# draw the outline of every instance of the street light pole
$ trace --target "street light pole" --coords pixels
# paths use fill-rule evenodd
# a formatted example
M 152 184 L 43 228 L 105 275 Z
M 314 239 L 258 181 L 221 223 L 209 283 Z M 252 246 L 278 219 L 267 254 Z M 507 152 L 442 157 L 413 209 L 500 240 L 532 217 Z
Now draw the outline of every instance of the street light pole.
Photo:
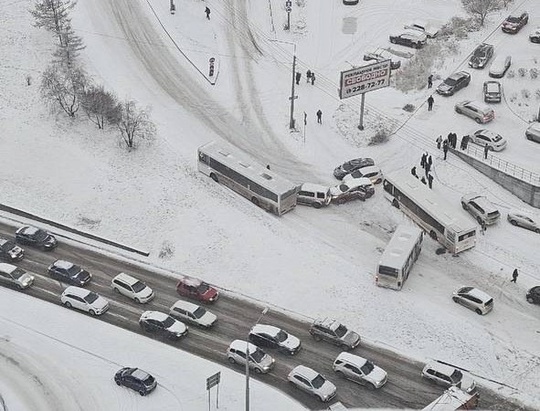
M 295 86 L 296 64 L 296 43 L 275 39 L 270 40 L 272 41 L 279 42 L 288 44 L 293 45 L 293 57 L 292 72 L 291 91 L 291 95 L 289 98 L 291 102 L 290 107 L 290 123 L 289 125 L 291 130 L 295 129 L 294 110 L 294 101 L 296 97 L 295 94 Z
M 250 338 L 246 339 L 246 352 L 245 371 L 246 379 L 245 400 L 245 411 L 249 411 L 250 409 L 250 404 L 249 381 L 249 339 Z M 265 307 L 257 320 L 254 325 L 257 325 L 258 323 L 262 318 L 268 311 L 268 307 Z

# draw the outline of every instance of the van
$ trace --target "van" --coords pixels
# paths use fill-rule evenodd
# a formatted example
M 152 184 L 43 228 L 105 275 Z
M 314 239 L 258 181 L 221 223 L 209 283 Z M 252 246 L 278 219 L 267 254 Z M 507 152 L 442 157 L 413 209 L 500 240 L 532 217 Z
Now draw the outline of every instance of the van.
M 330 188 L 322 185 L 309 183 L 304 183 L 299 191 L 297 199 L 297 203 L 300 204 L 311 206 L 318 209 L 329 204 L 331 200 Z
M 500 103 L 502 98 L 501 84 L 497 81 L 485 81 L 483 87 L 484 100 L 486 103 L 495 102 Z

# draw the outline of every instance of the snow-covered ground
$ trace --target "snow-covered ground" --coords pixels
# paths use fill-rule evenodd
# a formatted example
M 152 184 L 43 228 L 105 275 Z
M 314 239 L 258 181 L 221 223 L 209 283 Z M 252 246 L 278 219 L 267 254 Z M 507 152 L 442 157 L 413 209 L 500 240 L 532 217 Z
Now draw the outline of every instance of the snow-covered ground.
M 81 115 L 76 122 L 49 113 L 39 98 L 39 76 L 50 60 L 54 38 L 32 26 L 26 2 L 12 3 L 0 17 L 0 52 L 4 58 L 0 70 L 0 142 L 4 153 L 1 170 L 2 202 L 150 252 L 154 264 L 178 270 L 305 315 L 338 317 L 365 336 L 418 359 L 439 358 L 516 388 L 500 390 L 531 405 L 540 403 L 540 345 L 538 341 L 540 310 L 524 301 L 525 290 L 540 282 L 540 236 L 510 226 L 505 220 L 507 209 L 518 208 L 538 217 L 539 213 L 484 176 L 451 156 L 445 163 L 433 144 L 436 136 L 454 131 L 461 135 L 476 130 L 475 122 L 453 112 L 453 103 L 469 97 L 479 99 L 486 71 L 472 71 L 472 85 L 450 98 L 436 96 L 433 113 L 422 107 L 388 143 L 368 147 L 365 134 L 357 131 L 359 101 L 354 98 L 340 102 L 337 96 L 338 71 L 362 64 L 363 51 L 370 46 L 388 46 L 387 34 L 415 17 L 445 20 L 462 13 L 458 0 L 363 0 L 359 6 L 345 7 L 340 1 L 314 0 L 294 2 L 291 33 L 282 31 L 286 18 L 282 0 L 248 2 L 249 21 L 240 19 L 243 1 L 208 2 L 213 12 L 207 22 L 202 1 L 184 0 L 173 17 L 168 12 L 168 2 L 134 0 L 129 7 L 145 10 L 145 24 L 152 22 L 162 37 L 147 40 L 162 53 L 164 62 L 171 58 L 186 78 L 171 77 L 169 89 L 132 49 L 114 19 L 113 6 L 128 9 L 128 1 L 84 0 L 74 10 L 74 25 L 88 46 L 81 57 L 93 78 L 123 99 L 128 97 L 150 106 L 159 132 L 156 141 L 131 153 L 119 146 L 114 130 L 99 131 Z M 237 129 L 236 143 L 292 180 L 334 184 L 332 169 L 343 161 L 360 156 L 372 156 L 385 172 L 410 169 L 427 149 L 435 159 L 435 189 L 459 209 L 459 196 L 473 190 L 485 193 L 501 209 L 504 218 L 479 238 L 476 248 L 457 257 L 435 255 L 436 244 L 428 240 L 405 288 L 400 293 L 374 287 L 373 270 L 396 225 L 408 220 L 384 200 L 380 189 L 370 201 L 319 210 L 301 207 L 278 219 L 196 172 L 196 147 L 219 137 L 226 126 Z M 540 79 L 516 78 L 502 80 L 508 102 L 495 107 L 497 119 L 487 127 L 507 136 L 510 146 L 499 156 L 540 173 L 540 145 L 526 141 L 523 133 L 538 105 L 534 91 L 528 100 L 518 99 L 522 89 L 540 89 Z M 495 28 L 507 12 L 491 15 L 486 28 L 460 43 L 460 52 L 436 67 L 436 77 L 444 78 L 454 70 L 467 68 L 465 58 L 479 41 L 493 42 L 497 52 L 515 54 L 515 67 L 537 67 L 540 48 L 527 41 L 528 32 L 540 22 L 540 3 L 531 0 L 518 3 L 530 12 L 530 24 L 516 36 L 506 36 Z M 407 102 L 420 106 L 431 93 L 427 90 L 405 94 L 390 88 L 369 94 L 366 99 L 370 112 L 405 121 L 409 115 L 401 109 Z M 449 295 L 460 284 L 476 285 L 495 297 L 495 310 L 483 318 L 452 303 Z M 288 132 L 290 79 L 293 46 L 287 42 L 294 42 L 302 77 L 295 108 L 298 124 L 306 112 L 308 120 L 305 134 Z M 214 87 L 201 75 L 214 53 L 219 62 L 219 77 Z M 103 356 L 111 361 L 124 362 L 112 345 Z M 307 67 L 318 75 L 314 86 L 304 83 Z M 509 284 L 511 271 L 517 266 L 521 273 L 517 284 Z M 4 292 L 1 299 L 15 306 L 20 298 Z M 102 381 L 87 380 L 94 393 L 102 392 Z M 176 44 L 199 68 L 199 72 L 177 51 Z M 315 111 L 323 110 L 323 125 L 316 125 Z M 157 256 L 165 247 L 174 251 L 163 260 Z M 26 75 L 32 76 L 32 85 L 26 86 Z M 16 340 L 24 347 L 24 332 Z M 83 410 L 93 406 L 81 400 Z M 253 38 L 260 53 L 254 53 Z M 200 112 L 210 113 L 206 121 Z

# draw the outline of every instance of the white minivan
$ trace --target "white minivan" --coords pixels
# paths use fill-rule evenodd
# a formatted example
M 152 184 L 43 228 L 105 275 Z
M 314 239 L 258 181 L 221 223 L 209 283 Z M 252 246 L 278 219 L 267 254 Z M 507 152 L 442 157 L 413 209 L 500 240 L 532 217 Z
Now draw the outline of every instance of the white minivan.
M 297 204 L 308 205 L 318 209 L 329 204 L 331 200 L 330 188 L 322 185 L 310 183 L 303 183 L 297 197 Z

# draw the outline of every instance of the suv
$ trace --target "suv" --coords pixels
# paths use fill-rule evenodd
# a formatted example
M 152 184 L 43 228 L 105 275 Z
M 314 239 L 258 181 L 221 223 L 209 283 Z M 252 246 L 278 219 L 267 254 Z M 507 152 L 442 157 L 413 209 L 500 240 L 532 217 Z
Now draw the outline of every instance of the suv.
M 333 174 L 336 179 L 342 180 L 345 175 L 349 174 L 358 169 L 365 167 L 372 166 L 375 164 L 373 158 L 357 158 L 346 162 L 339 166 L 335 168 Z
M 301 343 L 299 339 L 279 328 L 270 325 L 256 324 L 250 331 L 248 338 L 250 342 L 258 346 L 265 348 L 277 349 L 291 355 L 295 355 L 301 349 Z
M 350 330 L 344 325 L 333 319 L 326 318 L 324 319 L 319 319 L 314 321 L 310 327 L 309 331 L 313 338 L 317 341 L 325 340 L 343 348 L 343 349 L 348 350 L 353 349 L 359 345 L 361 340 L 360 336 L 355 332 Z
M 528 290 L 527 294 L 526 295 L 526 299 L 529 303 L 533 304 L 540 304 L 540 286 L 535 286 Z
M 493 298 L 484 292 L 480 290 L 473 287 L 461 287 L 453 292 L 452 300 L 456 303 L 460 304 L 467 308 L 471 309 L 480 315 L 484 315 L 490 312 L 493 308 Z
M 346 352 L 343 352 L 338 355 L 333 364 L 333 369 L 337 374 L 350 380 L 366 386 L 370 389 L 377 389 L 382 387 L 387 381 L 387 372 L 378 367 L 371 362 L 363 358 Z
M 17 246 L 14 242 L 0 237 L 0 259 L 11 262 L 19 261 L 23 259 L 24 255 L 24 251 L 21 247 Z
M 517 16 L 509 15 L 502 24 L 502 31 L 506 33 L 515 34 L 519 32 L 528 22 L 529 16 L 527 12 L 523 12 L 521 15 Z
M 512 62 L 511 56 L 507 55 L 498 55 L 494 60 L 491 65 L 489 71 L 489 76 L 493 78 L 502 78 L 510 67 Z
M 468 63 L 469 67 L 477 69 L 483 69 L 492 57 L 494 52 L 494 48 L 492 44 L 482 43 L 475 49 Z
M 240 364 L 245 366 L 246 360 L 246 350 L 249 354 L 249 367 L 259 374 L 270 372 L 274 366 L 275 360 L 255 345 L 245 341 L 239 340 L 234 340 L 227 349 L 227 355 L 228 361 L 232 364 Z
M 377 184 L 382 182 L 383 177 L 382 172 L 380 168 L 376 166 L 369 166 L 354 171 L 344 177 L 343 181 L 346 182 L 351 179 L 360 178 L 364 177 L 369 179 L 373 184 Z
M 363 57 L 363 61 L 370 61 L 381 62 L 386 60 L 390 60 L 390 68 L 393 70 L 401 68 L 401 60 L 394 60 L 395 56 L 387 50 L 382 48 L 377 48 L 370 51 L 366 51 Z
M 495 116 L 494 111 L 487 105 L 483 103 L 475 101 L 466 100 L 458 103 L 455 105 L 455 109 L 456 113 L 465 115 L 473 119 L 478 123 L 484 124 L 489 122 L 493 120 Z
M 439 85 L 436 90 L 437 93 L 444 96 L 449 96 L 454 95 L 455 92 L 469 85 L 471 80 L 471 76 L 468 72 L 464 71 L 461 71 L 454 73 L 444 80 L 444 82 Z
M 487 197 L 475 194 L 465 195 L 461 198 L 461 202 L 463 209 L 467 211 L 477 220 L 480 225 L 484 224 L 488 225 L 495 224 L 500 218 L 500 213 L 495 207 L 487 198 Z
M 57 245 L 57 241 L 55 237 L 51 234 L 41 229 L 31 226 L 23 226 L 16 231 L 15 235 L 17 243 L 28 245 L 40 248 L 45 251 L 49 251 L 54 249 Z
M 332 197 L 332 202 L 339 204 L 344 204 L 344 203 L 352 200 L 359 199 L 363 201 L 367 198 L 371 197 L 374 193 L 374 187 L 368 177 L 361 177 L 359 178 L 351 178 L 335 186 L 330 188 L 330 192 Z
M 540 122 L 534 122 L 529 125 L 529 126 L 525 132 L 525 135 L 528 140 L 533 141 L 540 143 Z
M 502 151 L 507 145 L 507 141 L 500 135 L 492 131 L 485 129 L 481 129 L 476 131 L 471 135 L 469 135 L 469 138 L 472 143 L 485 147 L 486 143 L 488 146 L 488 150 L 495 151 Z
M 212 303 L 216 301 L 219 296 L 219 292 L 214 288 L 205 282 L 195 278 L 185 276 L 179 280 L 176 287 L 177 293 L 182 296 L 193 298 L 204 303 Z
M 121 369 L 115 374 L 114 379 L 118 386 L 124 386 L 138 392 L 142 397 L 153 391 L 156 387 L 157 383 L 154 377 L 141 369 L 125 367 Z
M 33 284 L 35 278 L 22 269 L 10 264 L 4 263 L 0 263 L 0 282 L 4 282 L 9 284 L 14 285 L 20 290 L 25 289 L 29 287 Z
M 432 38 L 436 37 L 439 31 L 438 24 L 432 24 L 428 22 L 416 20 L 404 25 L 404 28 L 407 29 L 417 30 L 425 34 L 428 38 Z
M 131 276 L 124 273 L 121 273 L 112 279 L 111 284 L 112 287 L 116 292 L 126 296 L 132 299 L 138 303 L 146 303 L 153 299 L 155 295 L 152 289 L 142 282 L 135 278 Z
M 89 283 L 92 277 L 90 273 L 83 269 L 79 266 L 67 261 L 63 260 L 57 260 L 48 267 L 48 274 L 54 279 L 74 285 L 79 286 L 83 286 Z
M 323 402 L 329 402 L 336 396 L 337 390 L 336 386 L 320 374 L 312 369 L 302 365 L 299 365 L 290 371 L 287 377 L 287 380 L 298 388 L 318 397 Z
M 330 191 L 329 187 L 316 184 L 308 183 L 304 183 L 301 187 L 297 197 L 297 203 L 300 204 L 309 205 L 317 209 L 330 204 L 331 198 Z
M 398 34 L 390 35 L 389 39 L 392 44 L 399 44 L 405 46 L 419 49 L 425 45 L 427 41 L 427 37 L 424 33 L 417 30 L 407 30 Z
M 485 81 L 483 85 L 484 102 L 489 103 L 500 103 L 502 99 L 502 87 L 499 81 Z
M 162 334 L 167 338 L 175 340 L 180 338 L 188 333 L 188 327 L 181 322 L 166 314 L 156 311 L 145 311 L 141 316 L 139 320 L 139 324 L 146 332 Z
M 455 386 L 468 393 L 474 392 L 476 388 L 476 384 L 473 379 L 465 375 L 459 370 L 453 367 L 437 362 L 427 363 L 422 372 L 422 377 L 429 379 L 440 385 L 447 387 Z
M 69 286 L 63 292 L 61 296 L 61 303 L 68 308 L 73 308 L 87 312 L 93 316 L 100 315 L 106 312 L 109 308 L 109 304 L 107 300 L 93 292 L 79 287 Z
M 202 307 L 187 301 L 179 300 L 170 308 L 169 314 L 174 317 L 191 323 L 204 328 L 209 328 L 213 326 L 217 320 L 217 316 Z

